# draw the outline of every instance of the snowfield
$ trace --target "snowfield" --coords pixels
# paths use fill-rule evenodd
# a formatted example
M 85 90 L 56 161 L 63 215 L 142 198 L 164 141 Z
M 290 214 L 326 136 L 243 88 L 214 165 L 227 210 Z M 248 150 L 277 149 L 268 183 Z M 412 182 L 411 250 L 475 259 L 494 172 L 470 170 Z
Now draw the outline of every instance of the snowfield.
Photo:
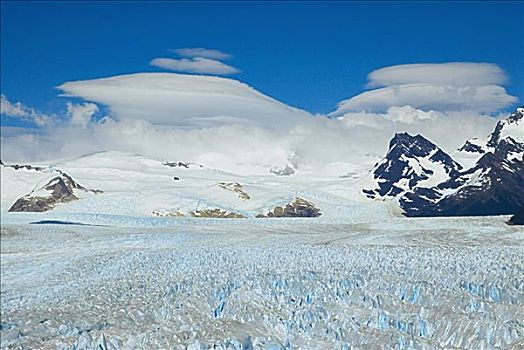
M 307 165 L 279 164 L 277 170 L 293 167 L 293 176 L 278 176 L 270 172 L 275 164 L 255 164 L 244 173 L 234 173 L 178 159 L 153 159 L 127 152 L 101 152 L 73 159 L 37 164 L 39 168 L 6 166 L 1 167 L 1 301 L 0 348 L 5 349 L 469 349 L 524 349 L 524 234 L 522 227 L 506 225 L 509 216 L 406 219 L 394 201 L 368 200 L 361 191 L 373 182 L 370 170 L 377 159 L 373 154 L 360 155 L 359 163 L 335 162 L 315 171 Z M 20 196 L 52 196 L 46 186 L 64 173 L 86 188 L 74 188 L 75 201 L 55 203 L 55 208 L 45 212 L 7 212 Z M 313 203 L 323 215 L 313 218 L 254 218 L 298 197 Z M 244 215 L 242 219 L 191 218 L 192 211 L 217 209 Z
M 395 218 L 341 224 L 324 219 L 198 219 L 138 218 L 99 217 L 99 223 L 113 226 L 14 224 L 51 218 L 52 214 L 20 214 L 19 219 L 2 220 L 1 243 L 1 348 L 12 349 L 377 349 L 520 349 L 524 346 L 524 236 L 521 228 L 505 225 L 506 217 L 417 219 Z M 69 216 L 71 220 L 96 223 L 96 216 Z

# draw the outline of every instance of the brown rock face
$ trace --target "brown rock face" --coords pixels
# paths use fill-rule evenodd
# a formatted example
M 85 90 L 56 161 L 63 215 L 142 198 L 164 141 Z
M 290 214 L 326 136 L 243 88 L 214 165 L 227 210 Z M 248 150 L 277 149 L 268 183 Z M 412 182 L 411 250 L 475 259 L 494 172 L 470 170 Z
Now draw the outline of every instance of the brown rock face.
M 62 177 L 55 177 L 43 187 L 46 191 L 50 191 L 50 194 L 46 196 L 32 196 L 31 194 L 20 198 L 13 204 L 9 210 L 9 212 L 43 212 L 54 208 L 59 203 L 63 203 L 73 201 L 79 199 L 73 194 L 73 189 Z
M 193 211 L 189 213 L 191 217 L 202 218 L 246 218 L 241 214 L 239 214 L 234 212 L 230 212 L 217 208 L 213 209 L 206 209 Z
M 153 210 L 152 215 L 160 217 L 184 217 L 185 215 L 181 212 L 178 210 L 174 210 L 176 211 L 154 211 Z
M 8 211 L 11 212 L 44 212 L 53 209 L 57 204 L 71 202 L 79 199 L 74 193 L 74 189 L 79 189 L 87 192 L 100 193 L 103 191 L 97 190 L 89 190 L 75 182 L 70 176 L 62 172 L 61 175 L 52 179 L 37 192 L 43 192 L 42 195 L 37 195 L 33 192 L 25 196 L 18 199 L 11 207 Z
M 273 217 L 277 218 L 292 217 L 317 217 L 322 215 L 319 208 L 318 208 L 312 203 L 306 200 L 297 197 L 297 198 L 283 207 L 281 206 L 277 206 L 271 211 L 266 214 L 260 214 L 256 216 L 259 218 L 264 218 Z
M 250 198 L 249 194 L 243 190 L 243 186 L 240 183 L 236 182 L 227 182 L 229 183 L 224 182 L 220 182 L 217 186 L 223 189 L 236 193 L 240 199 L 245 200 L 249 200 Z

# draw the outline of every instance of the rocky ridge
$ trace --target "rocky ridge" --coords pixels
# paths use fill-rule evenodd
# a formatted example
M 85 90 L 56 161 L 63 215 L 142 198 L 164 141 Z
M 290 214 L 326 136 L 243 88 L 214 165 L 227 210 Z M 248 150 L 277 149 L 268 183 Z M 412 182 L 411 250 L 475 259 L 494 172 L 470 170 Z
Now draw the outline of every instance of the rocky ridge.
M 363 189 L 363 193 L 370 199 L 396 199 L 406 216 L 456 216 L 513 214 L 524 202 L 524 139 L 519 136 L 524 134 L 523 109 L 521 107 L 506 120 L 499 121 L 494 130 L 484 141 L 477 139 L 468 140 L 459 151 L 477 153 L 481 156 L 471 168 L 464 169 L 447 154 L 421 135 L 412 136 L 406 133 L 398 134 L 391 140 L 389 150 L 384 159 L 376 165 L 372 173 L 375 186 L 370 189 Z

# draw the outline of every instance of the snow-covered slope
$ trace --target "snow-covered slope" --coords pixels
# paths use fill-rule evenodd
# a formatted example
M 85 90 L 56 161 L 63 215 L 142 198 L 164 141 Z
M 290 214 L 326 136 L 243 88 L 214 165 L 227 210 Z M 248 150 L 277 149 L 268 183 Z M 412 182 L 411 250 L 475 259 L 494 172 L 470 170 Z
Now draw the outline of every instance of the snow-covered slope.
M 53 162 L 45 166 L 46 172 L 24 170 L 2 169 L 2 189 L 9 189 L 2 192 L 2 213 L 6 212 L 17 199 L 28 194 L 37 188 L 41 188 L 60 172 L 66 173 L 85 188 L 104 191 L 95 195 L 85 195 L 79 200 L 57 205 L 50 213 L 54 215 L 66 215 L 78 213 L 143 216 L 197 216 L 196 211 L 216 209 L 250 218 L 267 213 L 278 206 L 284 206 L 299 197 L 320 209 L 322 219 L 365 220 L 370 217 L 388 217 L 389 204 L 368 202 L 358 189 L 360 179 L 364 177 L 367 168 L 339 163 L 317 171 L 301 169 L 291 176 L 279 176 L 266 171 L 264 175 L 239 175 L 208 167 L 204 164 L 195 164 L 183 159 L 152 159 L 136 154 L 121 152 L 101 152 L 69 160 Z
M 6 213 L 18 199 L 24 197 L 32 202 L 43 196 L 47 198 L 54 197 L 52 207 L 43 206 L 54 214 L 67 215 L 77 213 L 142 216 L 209 216 L 254 218 L 285 207 L 299 198 L 317 208 L 321 214 L 320 220 L 364 220 L 400 214 L 415 216 L 513 214 L 524 202 L 524 143 L 519 135 L 524 127 L 521 108 L 507 120 L 499 122 L 483 147 L 484 153 L 476 153 L 477 160 L 470 166 L 465 168 L 436 145 L 421 135 L 396 134 L 391 141 L 387 155 L 368 173 L 377 159 L 370 154 L 354 154 L 352 163 L 342 161 L 330 163 L 320 168 L 310 166 L 295 154 L 288 155 L 286 163 L 273 167 L 269 164 L 236 164 L 232 167 L 228 162 L 214 162 L 219 168 L 206 166 L 205 158 L 193 159 L 157 159 L 126 152 L 100 152 L 73 159 L 51 162 L 38 166 L 2 166 L 2 213 Z M 81 186 L 65 190 L 67 183 L 75 183 Z M 229 169 L 239 169 L 234 172 L 221 170 L 220 166 Z M 94 195 L 90 190 L 103 191 Z
M 41 212 L 53 209 L 58 205 L 62 203 L 68 203 L 88 196 L 92 194 L 98 194 L 103 192 L 101 190 L 89 189 L 76 182 L 72 177 L 58 168 L 50 166 L 43 166 L 21 165 L 16 164 L 6 165 L 2 163 L 0 167 L 2 175 L 2 193 L 1 208 L 2 212 L 6 211 L 17 212 Z

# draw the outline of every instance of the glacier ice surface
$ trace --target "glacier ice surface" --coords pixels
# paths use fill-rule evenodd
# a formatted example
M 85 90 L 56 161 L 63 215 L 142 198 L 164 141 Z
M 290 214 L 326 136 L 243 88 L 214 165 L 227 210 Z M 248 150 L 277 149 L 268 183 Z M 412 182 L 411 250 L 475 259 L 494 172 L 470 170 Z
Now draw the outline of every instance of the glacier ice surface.
M 8 225 L 2 228 L 1 348 L 80 349 L 137 349 L 141 348 L 200 349 L 440 349 L 448 348 L 495 349 L 520 348 L 524 338 L 524 256 L 521 231 L 493 224 L 485 230 L 486 221 L 468 219 L 468 225 L 452 229 L 458 221 L 440 221 L 447 231 L 429 230 L 436 221 L 410 221 L 410 228 L 393 223 L 383 229 L 367 225 L 314 224 L 292 221 L 246 226 L 230 222 L 141 228 L 47 225 Z M 493 227 L 501 230 L 494 239 Z

